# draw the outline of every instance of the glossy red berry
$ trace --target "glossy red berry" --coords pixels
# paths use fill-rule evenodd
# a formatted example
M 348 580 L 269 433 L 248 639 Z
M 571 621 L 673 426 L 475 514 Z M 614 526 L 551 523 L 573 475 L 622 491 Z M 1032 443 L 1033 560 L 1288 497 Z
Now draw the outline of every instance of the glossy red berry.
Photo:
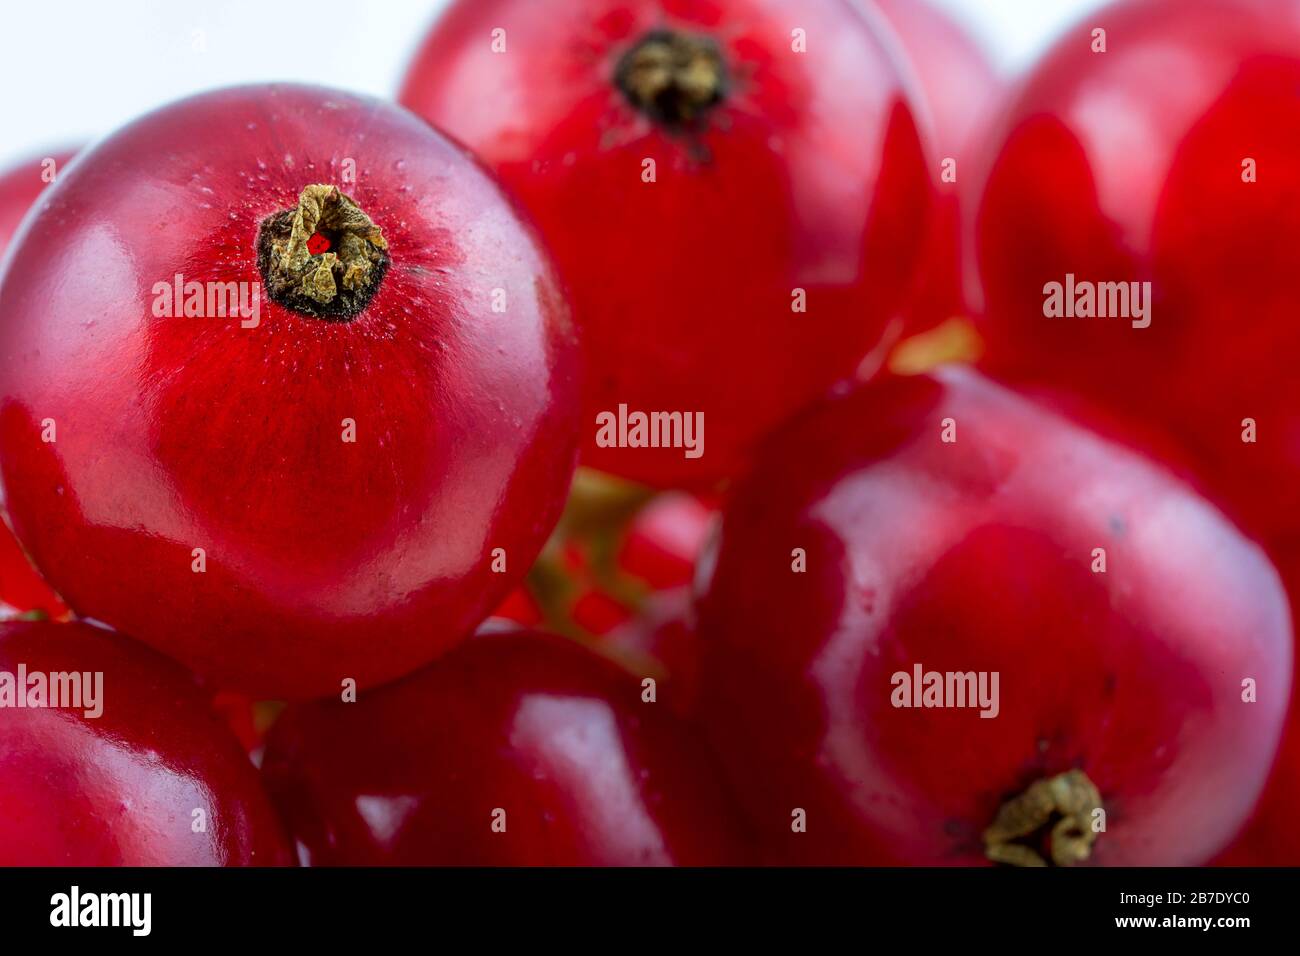
M 740 850 L 730 805 L 717 785 L 715 769 L 694 733 L 657 703 L 645 703 L 641 685 L 619 668 L 563 638 L 529 632 L 483 633 L 435 664 L 395 684 L 363 694 L 357 703 L 321 702 L 289 707 L 270 733 L 263 769 L 269 789 L 285 814 L 304 859 L 314 864 L 451 865 L 607 865 L 716 864 L 736 862 Z
M 242 747 L 210 706 L 209 698 L 181 668 L 149 649 L 104 630 L 78 624 L 7 622 L 0 626 L 0 866 L 84 866 L 285 865 L 292 859 L 278 820 Z
M 585 345 L 584 462 L 597 468 L 661 486 L 704 483 L 736 472 L 756 438 L 852 369 L 876 345 L 904 300 L 924 234 L 933 188 L 908 93 L 872 19 L 848 0 L 671 0 L 465 0 L 452 4 L 424 42 L 403 84 L 399 100 L 470 146 L 496 171 L 534 217 L 570 289 Z M 638 413 L 687 413 L 678 426 L 665 419 L 669 447 L 636 447 Z M 687 458 L 685 423 L 703 414 L 702 456 Z
M 0 490 L 0 603 L 21 612 L 40 610 L 55 618 L 67 612 L 64 605 L 35 570 L 10 531 L 3 507 L 2 487 Z M 72 152 L 57 152 L 50 156 L 34 157 L 17 165 L 0 176 L 0 262 L 23 218 L 36 201 L 44 188 L 54 181 L 72 157 Z
M 936 159 L 939 163 L 938 194 L 913 301 L 909 310 L 909 327 L 918 332 L 954 317 L 970 315 L 971 305 L 966 289 L 967 260 L 972 256 L 963 232 L 964 211 L 978 200 L 979 164 L 984 137 L 1002 102 L 1004 81 L 979 43 L 951 17 L 928 0 L 869 0 L 870 4 L 881 11 L 893 29 L 920 84 L 922 106 L 932 134 Z
M 1300 20 L 1288 5 L 1250 0 L 1137 0 L 1107 7 L 1068 31 L 1028 78 L 999 135 L 977 221 L 978 252 L 987 301 L 983 324 L 989 368 L 1012 380 L 1072 388 L 1167 428 L 1192 451 L 1215 496 L 1258 533 L 1280 539 L 1300 534 L 1300 411 L 1293 364 L 1300 342 L 1292 291 L 1300 242 Z
M 470 633 L 521 579 L 560 513 L 576 454 L 576 355 L 564 297 L 543 253 L 492 182 L 466 154 L 414 116 L 378 101 L 318 88 L 270 85 L 213 92 L 161 109 L 128 126 L 83 155 L 57 183 L 17 249 L 0 288 L 0 464 L 16 533 L 74 610 L 137 636 L 225 686 L 259 697 L 292 698 L 335 693 L 348 677 L 365 687 L 409 672 Z M 227 284 L 237 284 L 251 315 L 220 316 Z M 314 231 L 329 237 L 333 251 L 312 257 L 306 245 Z
M 813 408 L 772 440 L 724 513 L 718 546 L 707 557 L 699 615 L 704 664 L 699 698 L 717 746 L 772 858 L 817 863 L 975 864 L 983 861 L 1183 865 L 1204 863 L 1226 844 L 1251 810 L 1275 752 L 1289 695 L 1292 651 L 1286 597 L 1270 562 L 1216 510 L 1157 466 L 963 369 L 949 368 L 931 377 L 886 380 Z M 806 832 L 791 829 L 802 810 Z

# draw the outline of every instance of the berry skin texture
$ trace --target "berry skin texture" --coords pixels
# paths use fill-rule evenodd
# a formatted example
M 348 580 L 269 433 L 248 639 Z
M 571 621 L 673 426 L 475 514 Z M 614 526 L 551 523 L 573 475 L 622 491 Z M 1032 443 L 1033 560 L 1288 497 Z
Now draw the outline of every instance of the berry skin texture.
M 909 331 L 920 332 L 952 318 L 971 314 L 964 277 L 968 252 L 962 241 L 963 210 L 978 201 L 978 167 L 983 139 L 1002 101 L 1005 81 L 991 63 L 986 51 L 950 16 L 926 0 L 864 0 L 882 12 L 898 38 L 919 81 L 933 137 L 935 156 L 941 162 L 954 159 L 956 182 L 938 176 L 938 193 L 913 301 L 909 313 Z
M 0 603 L 21 612 L 40 610 L 55 618 L 65 613 L 67 609 L 35 570 L 12 535 L 3 512 L 3 496 L 0 488 Z M 72 152 L 57 152 L 49 156 L 34 157 L 17 165 L 0 176 L 0 263 L 23 218 L 47 185 L 51 172 L 55 177 L 74 156 Z M 53 166 L 48 165 L 47 160 L 53 160 Z
M 660 487 L 700 486 L 738 472 L 757 437 L 850 372 L 878 344 L 903 304 L 917 263 L 935 187 L 898 65 L 880 39 L 877 21 L 846 0 L 807 0 L 794 21 L 782 0 L 465 0 L 452 4 L 420 48 L 401 89 L 400 101 L 465 143 L 486 161 L 534 217 L 572 294 L 586 361 L 582 461 L 591 467 Z M 687 459 L 683 448 L 599 447 L 597 415 L 617 413 L 621 404 L 631 412 L 703 412 L 704 455 Z
M 263 766 L 264 777 L 300 848 L 300 857 L 314 865 L 687 865 L 736 863 L 742 845 L 731 822 L 732 807 L 716 784 L 717 772 L 697 735 L 659 703 L 643 703 L 640 682 L 568 639 L 532 632 L 485 631 L 432 666 L 390 686 L 362 694 L 356 703 L 321 702 L 291 706 L 270 731 Z
M 226 688 L 260 700 L 336 694 L 345 678 L 366 687 L 408 673 L 468 635 L 519 582 L 559 515 L 577 454 L 576 346 L 563 293 L 546 258 L 497 188 L 469 156 L 405 110 L 371 99 L 313 87 L 270 85 L 215 91 L 169 106 L 138 120 L 83 155 L 56 184 L 16 250 L 0 289 L 0 462 L 15 532 L 73 610 L 143 639 Z M 260 295 L 260 319 L 169 314 L 166 293 L 178 273 L 189 283 L 242 283 Z M 295 211 L 317 223 L 332 249 L 313 257 L 293 227 Z
M 986 837 L 1000 813 L 1022 808 L 1016 797 L 1064 788 L 1084 805 L 1041 823 L 1082 826 L 1051 841 L 1065 859 L 1099 865 L 1196 865 L 1207 861 L 1233 837 L 1259 793 L 1276 749 L 1289 694 L 1292 638 L 1285 594 L 1268 559 L 1216 510 L 1157 466 L 964 369 L 952 366 L 925 377 L 886 379 L 812 408 L 771 440 L 724 513 L 718 544 L 701 559 L 700 641 L 704 656 L 699 697 L 713 739 L 772 859 L 798 862 L 945 865 L 987 863 Z M 926 672 L 998 674 L 997 708 L 895 706 L 896 676 L 919 666 Z M 1005 827 L 991 849 L 1041 863 L 1050 851 L 1046 841 L 1013 840 Z M 1105 829 L 1090 843 L 1096 793 L 1105 812 Z M 791 832 L 793 808 L 806 810 L 806 833 Z M 1242 702 L 1245 679 L 1257 681 L 1257 703 Z M 796 547 L 806 554 L 806 571 L 794 572 Z
M 85 625 L 14 621 L 0 624 L 0 671 L 9 675 L 10 693 L 25 693 L 31 703 L 32 675 L 102 673 L 95 718 L 85 716 L 89 700 L 83 697 L 81 709 L 14 707 L 11 701 L 0 714 L 0 866 L 148 866 L 289 865 L 293 859 L 279 822 L 242 747 L 211 708 L 209 698 L 179 666 L 143 646 L 112 633 Z M 27 689 L 16 684 L 20 665 L 26 665 Z
M 1213 862 L 1220 866 L 1300 866 L 1300 831 L 1295 824 L 1296 807 L 1300 805 L 1300 709 L 1293 698 L 1282 741 L 1265 789 L 1247 825 L 1223 854 Z M 1293 622 L 1300 621 L 1300 549 L 1275 557 L 1290 596 Z M 1300 686 L 1293 671 L 1293 688 Z
M 1300 239 L 1300 22 L 1292 5 L 1250 0 L 1140 0 L 1108 7 L 1067 33 L 1028 78 L 991 147 L 990 171 L 977 216 L 976 241 L 987 306 L 982 321 L 989 370 L 1012 382 L 1071 388 L 1168 429 L 1192 451 L 1217 501 L 1255 533 L 1273 540 L 1300 538 L 1300 410 L 1292 361 L 1300 348 L 1292 288 Z M 1150 326 L 1136 329 L 1129 318 L 1045 317 L 1045 284 L 1064 283 L 1069 273 L 1079 282 L 1150 282 Z M 1092 53 L 1094 28 L 1107 29 L 1107 52 Z M 1255 421 L 1255 442 L 1243 441 L 1247 418 Z

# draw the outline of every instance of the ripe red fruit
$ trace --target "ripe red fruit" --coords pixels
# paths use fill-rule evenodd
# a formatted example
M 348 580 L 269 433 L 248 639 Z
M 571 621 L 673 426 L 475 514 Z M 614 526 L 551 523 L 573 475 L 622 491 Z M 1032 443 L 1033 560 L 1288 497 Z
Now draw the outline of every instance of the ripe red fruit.
M 566 639 L 530 632 L 483 633 L 430 667 L 397 683 L 362 695 L 357 703 L 320 702 L 289 707 L 270 732 L 263 767 L 265 779 L 304 856 L 313 864 L 456 865 L 584 865 L 721 864 L 737 860 L 738 846 L 728 804 L 716 782 L 712 763 L 693 733 L 658 703 L 644 703 L 640 684 L 615 666 Z
M 35 570 L 12 535 L 3 512 L 3 497 L 0 493 L 0 603 L 21 611 L 41 610 L 55 617 L 66 613 L 66 608 Z M 42 191 L 58 174 L 72 157 L 71 152 L 59 152 L 49 156 L 34 158 L 22 163 L 0 176 L 0 262 L 22 219 L 33 205 Z
M 1003 80 L 980 45 L 946 13 L 925 0 L 870 0 L 884 15 L 895 32 L 920 83 L 937 157 L 942 165 L 952 161 L 951 176 L 939 175 L 937 203 L 931 220 L 915 296 L 909 312 L 910 327 L 918 332 L 956 316 L 969 315 L 970 307 L 964 286 L 967 251 L 962 237 L 963 209 L 978 199 L 978 151 L 1003 94 Z
M 1048 857 L 1115 865 L 1185 865 L 1205 862 L 1230 839 L 1260 791 L 1277 743 L 1290 688 L 1291 634 L 1284 593 L 1267 558 L 1212 507 L 1158 467 L 962 369 L 950 367 L 931 377 L 885 380 L 812 409 L 773 440 L 726 510 L 699 608 L 704 665 L 699 698 L 717 746 L 772 855 L 801 862 L 951 864 Z M 917 666 L 926 672 L 984 675 L 987 707 L 897 707 Z M 1028 794 L 1059 810 L 1029 813 L 1022 799 Z M 1258 703 L 1242 702 L 1245 679 L 1258 683 Z M 1091 830 L 1097 799 L 1105 811 L 1105 833 Z M 806 811 L 806 833 L 791 832 L 794 808 Z M 1051 847 L 1039 824 L 1057 829 Z
M 1300 418 L 1293 364 L 1300 342 L 1292 290 L 1300 230 L 1300 19 L 1280 14 L 1276 3 L 1241 0 L 1138 0 L 1108 7 L 1067 33 L 1029 77 L 1001 132 L 978 216 L 978 251 L 988 306 L 982 324 L 991 369 L 1012 380 L 1073 388 L 1171 429 L 1194 453 L 1216 496 L 1258 533 L 1279 538 L 1300 533 Z M 1046 317 L 1047 284 L 1060 283 L 1064 307 L 1066 277 L 1074 276 L 1076 301 L 1099 283 L 1150 283 L 1146 316 L 1112 318 Z M 1104 291 L 1108 311 L 1124 311 L 1119 286 Z M 1105 53 L 1093 53 L 1095 28 L 1107 30 Z
M 696 484 L 734 474 L 757 436 L 844 376 L 877 344 L 906 294 L 919 252 L 933 189 L 912 111 L 897 67 L 870 20 L 848 0 L 807 0 L 795 10 L 781 0 L 463 0 L 452 5 L 423 44 L 403 84 L 399 100 L 471 146 L 495 170 L 534 216 L 571 290 L 588 366 L 583 412 L 585 464 L 658 486 Z M 703 412 L 703 457 L 686 458 L 683 448 L 599 447 L 597 415 L 617 415 L 621 404 L 630 412 Z
M 257 697 L 303 697 L 335 692 L 345 677 L 367 686 L 404 674 L 464 637 L 518 584 L 560 513 L 576 451 L 576 360 L 565 302 L 544 256 L 493 183 L 466 154 L 407 112 L 378 101 L 323 89 L 274 85 L 213 92 L 173 105 L 135 122 L 82 156 L 58 183 L 21 243 L 0 288 L 0 462 L 16 533 L 74 610 L 137 636 L 223 684 Z M 231 282 L 260 297 L 260 318 L 170 317 L 169 290 L 178 274 L 212 294 Z M 315 258 L 299 246 L 315 226 L 338 250 Z
M 242 747 L 212 710 L 208 698 L 182 669 L 149 649 L 104 630 L 78 624 L 0 622 L 0 848 L 0 865 L 79 866 L 286 865 L 292 860 L 278 820 Z M 56 701 L 53 689 L 58 675 L 75 675 L 84 696 Z M 81 706 L 32 708 L 37 701 Z

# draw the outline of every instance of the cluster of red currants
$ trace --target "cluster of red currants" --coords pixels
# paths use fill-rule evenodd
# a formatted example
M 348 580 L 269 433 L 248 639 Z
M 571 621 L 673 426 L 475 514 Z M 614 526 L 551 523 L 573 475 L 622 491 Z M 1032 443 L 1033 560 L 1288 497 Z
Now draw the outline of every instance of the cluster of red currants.
M 1289 361 L 1300 346 L 1289 290 L 1300 251 L 1300 4 L 1273 0 L 1131 0 L 1093 13 L 1013 85 L 955 25 L 920 0 L 456 0 L 425 40 L 394 104 L 327 89 L 273 84 L 212 92 L 155 111 L 78 154 L 18 168 L 0 186 L 0 471 L 7 527 L 0 531 L 0 864 L 931 864 L 1104 865 L 1299 864 L 1300 731 L 1292 704 L 1294 606 L 1300 602 L 1300 396 Z

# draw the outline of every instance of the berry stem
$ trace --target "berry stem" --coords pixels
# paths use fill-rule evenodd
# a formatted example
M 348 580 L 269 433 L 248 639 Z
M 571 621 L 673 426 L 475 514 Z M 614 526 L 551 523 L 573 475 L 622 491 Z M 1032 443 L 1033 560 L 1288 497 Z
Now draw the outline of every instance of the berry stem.
M 673 128 L 690 126 L 725 99 L 728 87 L 726 64 L 716 43 L 709 37 L 692 35 L 670 30 L 655 30 L 647 34 L 619 60 L 614 81 L 633 106 L 656 121 Z
M 356 202 L 333 185 L 315 184 L 303 188 L 296 207 L 272 215 L 262 223 L 259 239 L 259 263 L 270 299 L 296 311 L 322 318 L 351 318 L 367 303 L 377 289 L 388 263 L 388 244 L 381 230 Z M 312 246 L 329 250 L 315 254 Z
M 1099 791 L 1083 771 L 1076 769 L 1051 777 L 1037 780 L 1021 793 L 1007 801 L 1000 807 L 992 825 L 983 833 L 986 855 L 991 861 L 1020 866 L 1050 866 L 1033 844 L 1034 838 L 1046 827 L 1052 865 L 1069 866 L 1087 859 L 1099 833 L 1092 828 L 1092 813 L 1102 805 Z

